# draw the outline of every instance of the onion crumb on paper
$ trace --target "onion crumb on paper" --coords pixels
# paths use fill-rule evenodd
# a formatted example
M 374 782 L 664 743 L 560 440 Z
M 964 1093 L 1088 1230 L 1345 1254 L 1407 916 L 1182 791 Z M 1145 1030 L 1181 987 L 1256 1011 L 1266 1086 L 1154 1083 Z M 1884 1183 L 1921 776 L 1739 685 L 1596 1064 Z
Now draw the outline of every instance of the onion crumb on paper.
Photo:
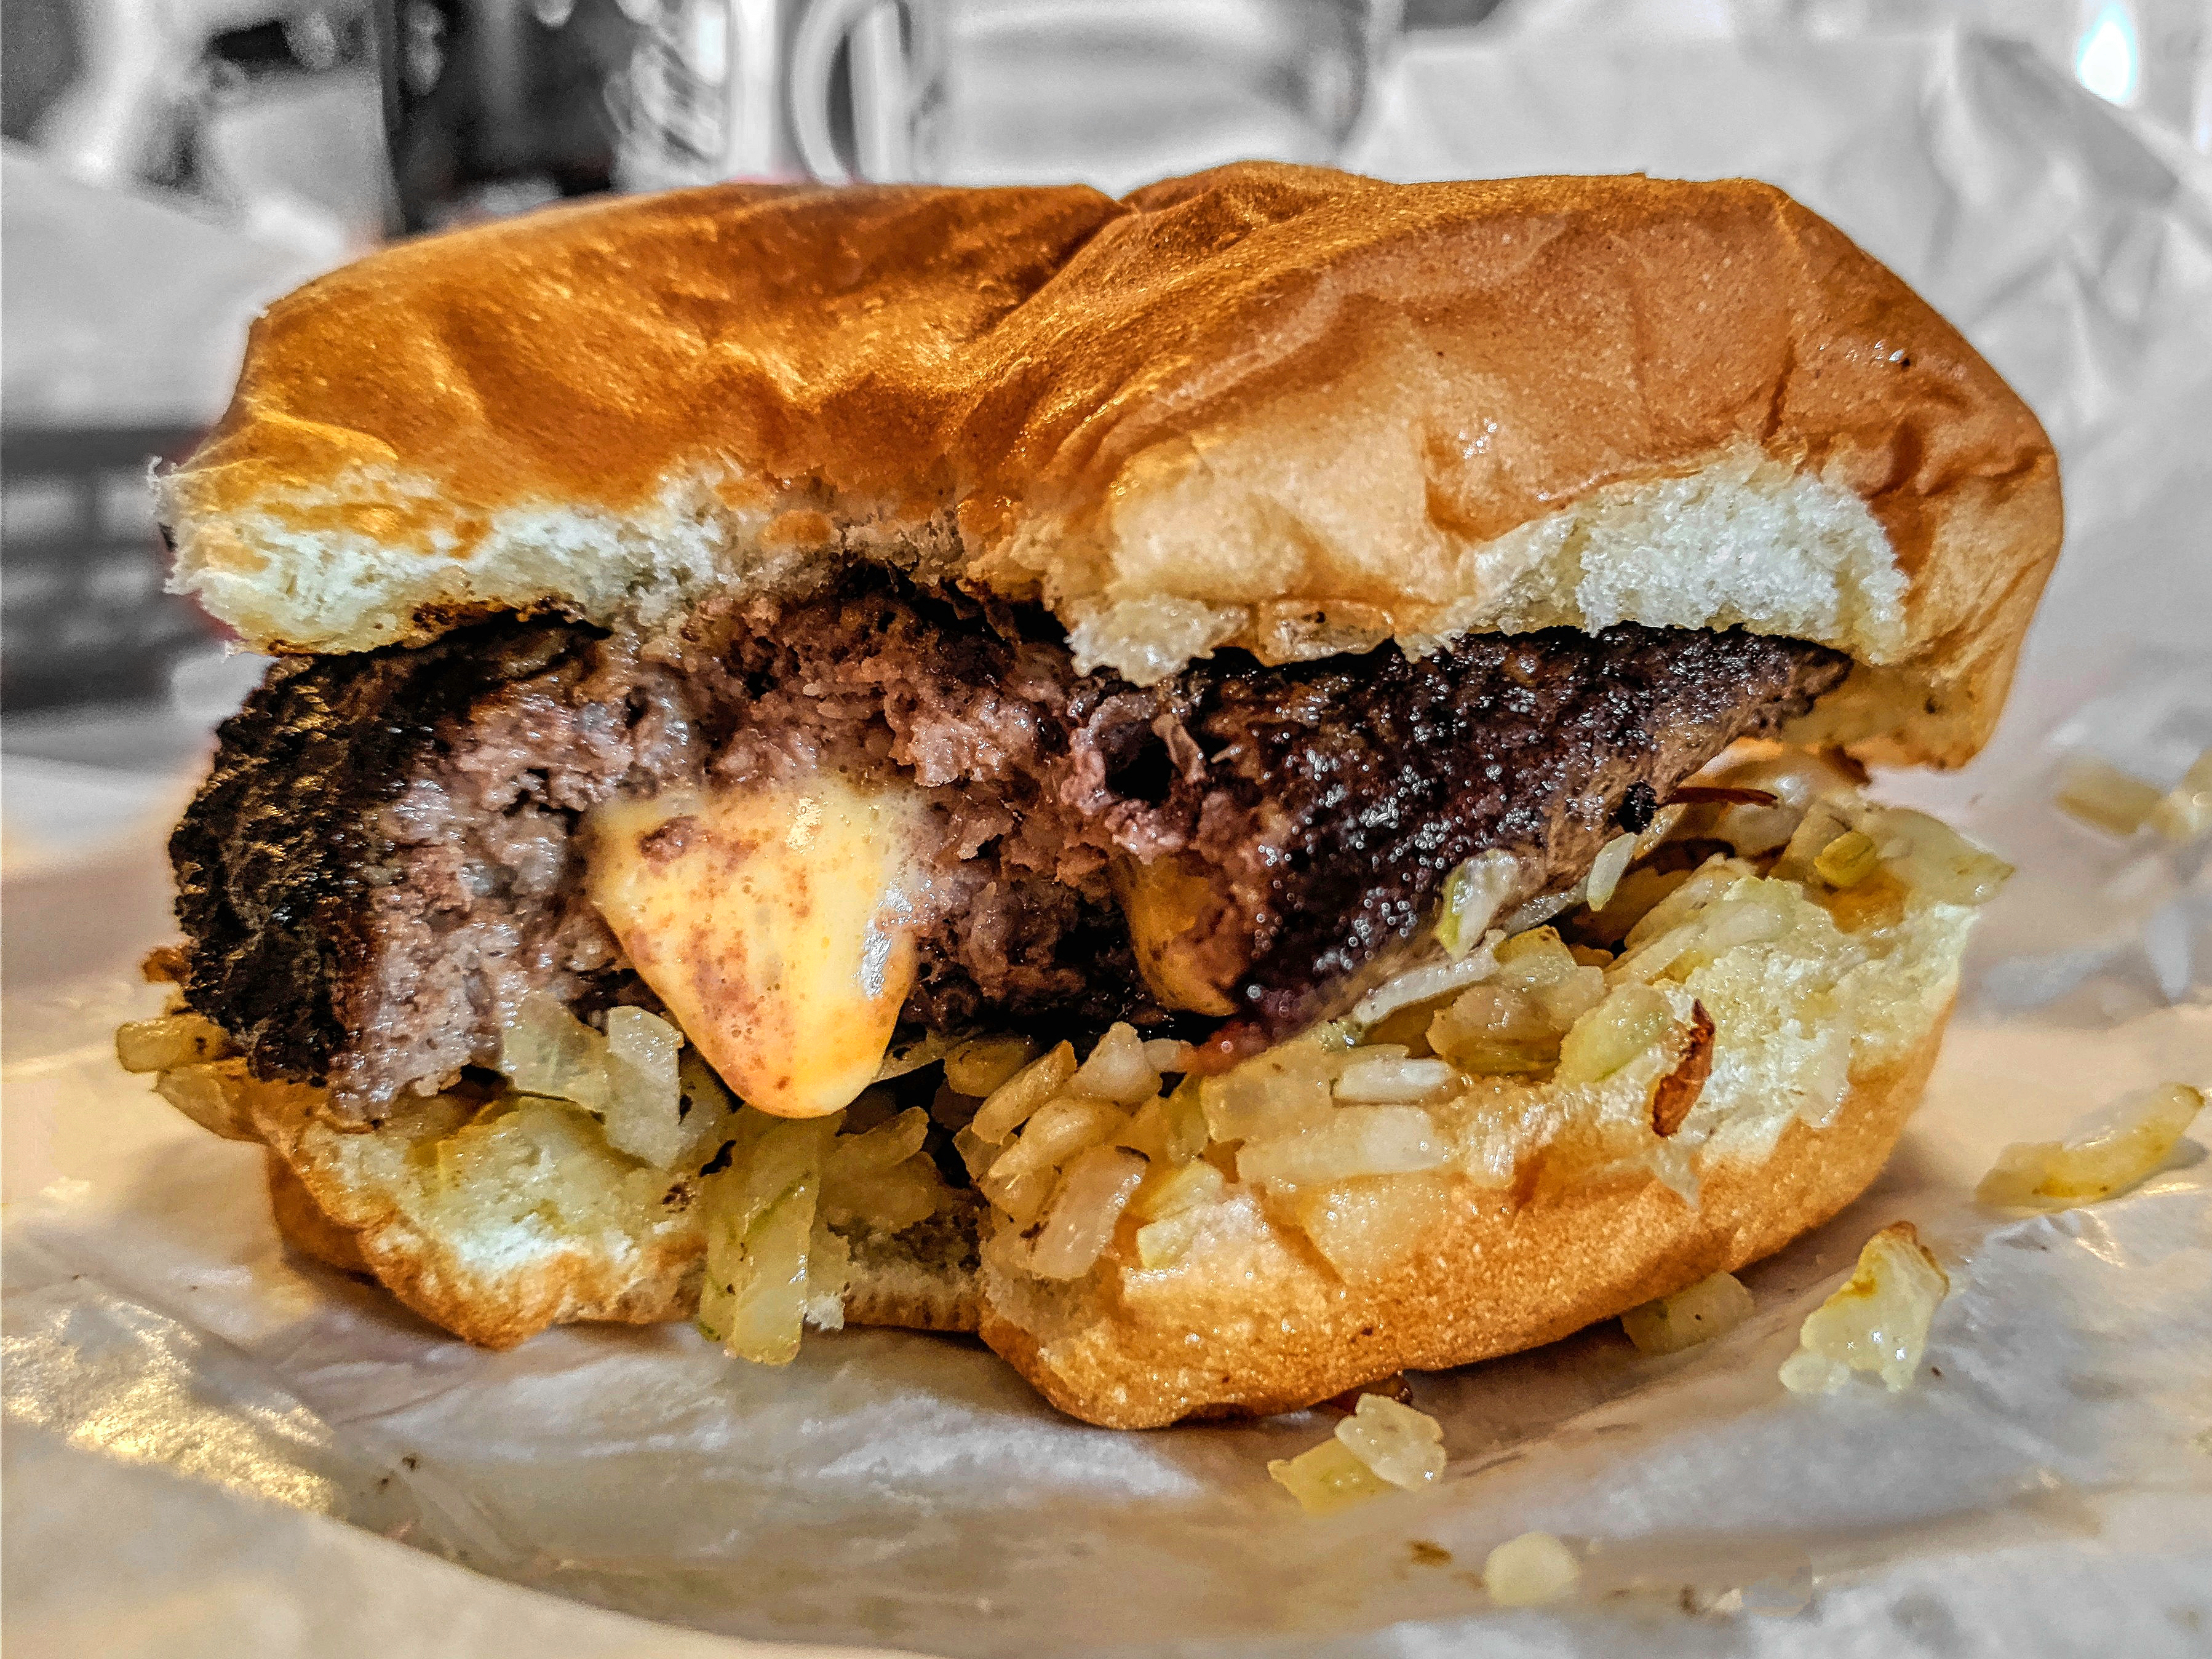
M 2063 1141 L 2009 1144 L 1976 1191 L 1981 1203 L 1997 1207 L 2063 1209 L 2106 1199 L 2148 1177 L 2164 1163 L 2205 1103 L 2203 1091 L 2181 1083 L 2166 1083 L 2127 1094 L 2095 1114 L 2075 1134 Z
M 1581 1565 L 1570 1547 L 1556 1536 L 1541 1531 L 1531 1531 L 1497 1546 L 1488 1553 L 1483 1572 L 1484 1588 L 1494 1603 L 1506 1607 L 1528 1607 L 1553 1601 L 1571 1592 L 1581 1578 Z
M 1267 1474 L 1292 1494 L 1309 1515 L 1328 1515 L 1396 1489 L 1418 1490 L 1438 1479 L 1447 1462 L 1440 1425 L 1433 1419 L 1386 1395 L 1361 1395 L 1352 1413 L 1337 1424 L 1332 1438 L 1293 1459 L 1270 1461 Z
M 2175 845 L 2186 844 L 2212 830 L 2212 748 L 2205 749 L 2174 787 L 2162 793 L 2155 786 L 2094 756 L 2076 756 L 2066 763 L 2054 801 L 2058 809 L 2081 823 L 2125 841 L 2146 826 Z
M 1753 1304 L 1748 1291 L 1732 1275 L 1724 1272 L 1712 1275 L 1671 1296 L 1656 1298 L 1620 1316 L 1622 1329 L 1638 1351 L 1648 1355 L 1668 1355 L 1717 1338 L 1738 1326 L 1752 1313 Z
M 1851 1278 L 1808 1316 L 1801 1328 L 1799 1350 L 1780 1367 L 1779 1379 L 1792 1393 L 1832 1393 L 1848 1382 L 1853 1371 L 1875 1371 L 1892 1394 L 1911 1385 L 1919 1366 L 1932 1317 L 1950 1289 L 1948 1277 L 1909 1223 L 1898 1221 L 1875 1233 L 1864 1245 Z

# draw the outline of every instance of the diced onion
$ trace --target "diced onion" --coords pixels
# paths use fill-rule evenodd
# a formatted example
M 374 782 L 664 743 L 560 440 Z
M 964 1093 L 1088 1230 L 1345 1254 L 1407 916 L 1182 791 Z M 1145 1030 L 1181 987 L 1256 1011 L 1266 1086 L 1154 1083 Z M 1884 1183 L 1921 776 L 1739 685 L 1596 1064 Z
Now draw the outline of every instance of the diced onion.
M 1812 873 L 1816 858 L 1832 842 L 1855 827 L 1855 819 L 1864 815 L 1856 797 L 1829 796 L 1811 803 L 1771 872 L 1778 878 L 1802 883 Z
M 1117 1143 L 1144 1153 L 1156 1166 L 1169 1167 L 1185 1164 L 1200 1157 L 1209 1137 L 1201 1100 L 1201 1082 L 1188 1078 L 1172 1094 L 1142 1103 L 1117 1137 Z
M 567 1100 L 603 1118 L 609 1145 L 658 1168 L 671 1168 L 695 1141 L 696 1129 L 686 1123 L 680 1074 L 683 1037 L 672 1024 L 642 1009 L 623 1006 L 608 1010 L 605 1034 L 591 1028 L 549 994 L 533 992 L 523 997 L 514 1018 L 504 1031 L 499 1067 L 518 1093 Z
M 936 1212 L 946 1193 L 933 1165 L 925 1158 L 917 1157 L 895 1166 L 863 1176 L 823 1180 L 822 1203 L 825 1213 L 836 1222 L 857 1222 L 881 1233 L 897 1233 Z
M 174 1068 L 158 1074 L 155 1090 L 162 1098 L 197 1124 L 227 1139 L 258 1140 L 248 1097 L 254 1085 L 243 1060 L 231 1060 Z
M 1059 1178 L 1056 1169 L 1047 1166 L 1003 1177 L 988 1171 L 976 1178 L 976 1187 L 986 1199 L 1024 1228 L 1035 1221 L 1054 1189 Z
M 2078 1132 L 2063 1141 L 2008 1145 L 1977 1192 L 1981 1202 L 2003 1207 L 2057 1209 L 2103 1200 L 2141 1181 L 2161 1166 L 2205 1103 L 2203 1093 L 2190 1085 L 2170 1083 L 2136 1091 L 2107 1106 Z
M 604 1055 L 607 1086 L 604 1122 L 607 1139 L 611 1146 L 658 1169 L 672 1167 L 688 1143 L 678 1076 L 683 1038 L 673 1024 L 641 1008 L 619 1006 L 608 1011 Z
M 1731 1274 L 1720 1272 L 1672 1295 L 1647 1303 L 1621 1316 L 1623 1331 L 1639 1352 L 1652 1355 L 1670 1354 L 1714 1339 L 1739 1326 L 1753 1312 L 1753 1300 L 1745 1287 Z
M 1194 1206 L 1139 1226 L 1135 1241 L 1139 1266 L 1148 1270 L 1170 1265 L 1185 1255 L 1205 1224 L 1207 1212 L 1204 1206 Z
M 1814 872 L 1831 886 L 1843 890 L 1855 886 L 1874 873 L 1879 864 L 1879 852 L 1872 838 L 1862 831 L 1850 830 L 1838 837 L 1820 853 L 1813 861 Z
M 1334 1513 L 1389 1492 L 1395 1489 L 1374 1472 L 1347 1447 L 1333 1437 L 1292 1459 L 1271 1461 L 1267 1466 L 1269 1476 L 1294 1495 L 1307 1515 L 1320 1516 Z
M 809 1298 L 808 1272 L 824 1148 L 834 1131 L 834 1120 L 768 1121 L 747 1109 L 750 1146 L 744 1162 L 701 1181 L 708 1244 L 699 1315 L 700 1328 L 736 1356 L 764 1364 L 786 1364 L 797 1354 Z
M 1576 1021 L 1602 1000 L 1608 989 L 1604 971 L 1601 967 L 1577 963 L 1572 973 L 1535 994 L 1538 1005 L 1552 1024 L 1563 1030 L 1571 1027 Z
M 743 1278 L 738 1282 L 729 1311 L 729 1328 L 724 1340 L 731 1353 L 763 1364 L 786 1364 L 796 1356 L 803 1330 L 807 1283 L 808 1249 L 812 1235 L 817 1188 L 811 1179 L 795 1187 L 775 1201 L 743 1237 Z
M 1077 1069 L 1073 1045 L 1065 1042 L 1020 1070 L 991 1093 L 977 1111 L 969 1127 L 978 1138 L 994 1146 L 1000 1143 L 1063 1087 Z
M 1439 999 L 1480 981 L 1495 970 L 1494 945 L 1504 937 L 1501 930 L 1493 930 L 1479 946 L 1458 960 L 1423 963 L 1395 975 L 1363 998 L 1352 1009 L 1352 1020 L 1363 1027 L 1375 1025 L 1398 1010 Z
M 973 1039 L 954 1047 L 945 1057 L 945 1083 L 957 1093 L 979 1097 L 988 1096 L 1022 1070 L 1036 1054 L 1034 1043 L 1020 1036 L 994 1036 Z
M 825 1161 L 824 1176 L 831 1179 L 859 1179 L 900 1165 L 921 1151 L 929 1128 L 929 1115 L 924 1108 L 912 1107 L 861 1134 L 840 1135 L 832 1144 Z
M 1755 874 L 1751 866 L 1739 860 L 1716 857 L 1692 873 L 1688 878 L 1668 893 L 1626 932 L 1623 942 L 1631 955 L 1692 920 L 1701 910 L 1717 902 L 1739 881 Z
M 1476 949 L 1505 899 L 1512 893 L 1520 876 L 1515 857 L 1501 849 L 1490 848 L 1459 865 L 1447 879 L 1435 929 L 1436 937 L 1451 961 L 1459 961 Z
M 712 1158 L 729 1135 L 738 1116 L 738 1106 L 718 1075 L 696 1048 L 688 1046 L 680 1053 L 678 1069 L 680 1115 L 685 1139 L 678 1163 L 693 1167 Z
M 1020 1135 L 1001 1152 L 988 1170 L 993 1179 L 1006 1182 L 1026 1175 L 1060 1167 L 1079 1152 L 1109 1139 L 1126 1121 L 1124 1113 L 1109 1103 L 1080 1096 L 1062 1097 L 1048 1103 L 1030 1119 Z
M 227 1033 L 218 1025 L 198 1014 L 183 1012 L 125 1024 L 115 1033 L 116 1054 L 123 1070 L 134 1073 L 158 1073 L 226 1059 L 234 1052 Z
M 1877 1231 L 1864 1245 L 1851 1278 L 1803 1321 L 1799 1351 L 1781 1368 L 1780 1379 L 1793 1393 L 1830 1392 L 1844 1384 L 1854 1370 L 1876 1372 L 1893 1394 L 1909 1386 L 1917 1372 L 1935 1312 L 1949 1291 L 1948 1279 L 1909 1224 L 1899 1222 Z
M 1403 1173 L 1437 1167 L 1446 1159 L 1447 1148 L 1426 1111 L 1407 1104 L 1337 1107 L 1325 1121 L 1281 1139 L 1246 1141 L 1237 1158 L 1238 1176 L 1248 1182 L 1292 1183 L 1339 1180 L 1360 1176 Z
M 1905 843 L 1901 854 L 1885 856 L 1898 876 L 1910 886 L 1942 902 L 1976 907 L 1993 898 L 2014 872 L 2011 865 L 1979 848 L 1932 816 L 1905 809 L 1880 809 L 1869 811 L 1866 830 L 1878 842 L 1890 837 Z
M 518 1092 L 568 1099 L 594 1112 L 605 1112 L 609 1098 L 605 1037 L 574 1017 L 557 999 L 544 992 L 531 992 L 522 998 L 514 1019 L 502 1033 L 502 1048 L 498 1067 Z
M 2147 821 L 2154 830 L 2171 843 L 2185 844 L 2212 831 L 2212 747 L 2208 747 L 2197 759 L 2179 783 L 2151 811 Z
M 1040 1278 L 1070 1280 L 1088 1272 L 1103 1253 L 1126 1206 L 1145 1176 L 1146 1165 L 1140 1155 L 1121 1148 L 1102 1146 L 1087 1150 L 1070 1164 L 1051 1202 L 1044 1228 L 1036 1239 L 1030 1255 L 1030 1269 Z
M 1632 981 L 1616 987 L 1600 1005 L 1578 1019 L 1562 1041 L 1556 1075 L 1560 1081 L 1571 1084 L 1599 1081 L 1618 1072 L 1658 1042 L 1674 1024 L 1672 1009 L 1663 995 L 1649 986 Z
M 975 1135 L 971 1129 L 963 1127 L 954 1133 L 953 1144 L 971 1178 L 979 1179 L 985 1175 L 1000 1153 L 1000 1147 Z
M 1362 1394 L 1352 1413 L 1338 1423 L 1334 1437 L 1378 1476 L 1397 1487 L 1416 1491 L 1439 1478 L 1447 1463 L 1441 1426 L 1433 1418 L 1382 1394 Z
M 1201 1159 L 1175 1168 L 1152 1167 L 1130 1203 L 1131 1213 L 1142 1221 L 1153 1221 L 1217 1202 L 1226 1189 L 1226 1179 L 1217 1167 Z
M 1516 1075 L 1549 1071 L 1558 1061 L 1561 1033 L 1536 1000 L 1520 989 L 1485 984 L 1471 988 L 1431 1020 L 1427 1033 L 1431 1047 L 1465 1071 L 1476 1075 Z
M 1341 1057 L 1308 1043 L 1281 1045 L 1218 1076 L 1203 1079 L 1199 1094 L 1212 1139 L 1224 1143 L 1291 1132 L 1311 1123 L 1326 1121 L 1332 1112 L 1332 1086 Z
M 1610 840 L 1599 853 L 1587 878 L 1585 902 L 1592 912 L 1603 910 L 1611 900 L 1621 878 L 1638 850 L 1638 838 L 1634 834 L 1624 833 Z
M 2160 793 L 2154 787 L 2099 758 L 2081 755 L 2069 761 L 2054 801 L 2060 810 L 2086 825 L 2124 839 L 2133 836 L 2162 802 Z
M 1452 1066 L 1440 1060 L 1398 1058 L 1359 1059 L 1356 1050 L 1354 1060 L 1343 1071 L 1334 1085 L 1336 1099 L 1352 1103 L 1409 1103 L 1422 1100 L 1449 1085 L 1453 1076 Z
M 1188 1072 L 1196 1055 L 1194 1044 L 1176 1039 L 1159 1038 L 1148 1040 L 1143 1044 L 1146 1060 L 1158 1073 L 1179 1074 Z
M 1699 966 L 1741 946 L 1772 942 L 1784 936 L 1790 920 L 1771 898 L 1771 890 L 1783 884 L 1759 882 L 1754 877 L 1731 884 L 1730 896 L 1708 903 L 1663 933 L 1633 945 L 1609 970 L 1610 979 L 1647 983 L 1680 968 Z M 1747 896 L 1736 897 L 1734 893 L 1747 890 Z
M 1483 1572 L 1484 1589 L 1494 1603 L 1507 1607 L 1534 1606 L 1553 1601 L 1571 1592 L 1581 1577 L 1580 1563 L 1565 1543 L 1549 1533 L 1532 1531 L 1495 1547 L 1487 1555 Z
M 890 1047 L 887 1051 L 870 1082 L 881 1083 L 915 1073 L 945 1058 L 949 1049 L 957 1046 L 950 1037 L 939 1033 L 928 1033 L 912 1042 Z
M 1130 1024 L 1117 1022 L 1106 1032 L 1077 1070 L 1067 1087 L 1073 1092 L 1106 1100 L 1122 1106 L 1133 1106 L 1157 1094 L 1161 1079 L 1146 1056 L 1144 1042 Z
M 915 1106 L 861 1134 L 838 1136 L 824 1158 L 822 1203 L 825 1212 L 839 1221 L 857 1220 L 883 1232 L 896 1232 L 934 1213 L 945 1194 L 934 1166 L 921 1152 L 930 1123 L 927 1110 Z

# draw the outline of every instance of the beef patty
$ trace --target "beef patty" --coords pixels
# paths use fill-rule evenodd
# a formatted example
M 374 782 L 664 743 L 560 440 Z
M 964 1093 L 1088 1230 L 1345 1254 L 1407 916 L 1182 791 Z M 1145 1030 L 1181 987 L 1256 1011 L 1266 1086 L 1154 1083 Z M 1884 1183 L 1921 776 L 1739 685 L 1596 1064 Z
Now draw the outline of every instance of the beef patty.
M 584 894 L 576 824 L 599 801 L 674 786 L 744 787 L 831 768 L 912 782 L 931 799 L 935 878 L 907 1021 L 927 1028 L 1162 1021 L 1171 1013 L 1138 969 L 1121 901 L 1168 895 L 1182 970 L 1172 1000 L 1278 1037 L 1334 1010 L 1364 969 L 1419 933 L 1454 866 L 1492 846 L 1517 855 L 1522 898 L 1571 887 L 1605 842 L 1735 739 L 1803 712 L 1849 665 L 1826 648 L 1739 633 L 1638 628 L 1468 637 L 1416 659 L 1388 645 L 1365 655 L 1273 668 L 1225 653 L 1151 689 L 1078 672 L 1044 618 L 918 594 L 870 575 L 799 603 L 704 613 L 649 648 L 575 624 L 507 621 L 457 631 L 425 647 L 281 661 L 222 731 L 212 773 L 172 840 L 191 1005 L 232 1032 L 259 1074 L 326 1080 L 338 1111 L 367 1119 L 404 1087 L 434 1088 L 465 1065 L 490 1063 L 522 995 L 544 990 L 585 1008 L 649 998 Z

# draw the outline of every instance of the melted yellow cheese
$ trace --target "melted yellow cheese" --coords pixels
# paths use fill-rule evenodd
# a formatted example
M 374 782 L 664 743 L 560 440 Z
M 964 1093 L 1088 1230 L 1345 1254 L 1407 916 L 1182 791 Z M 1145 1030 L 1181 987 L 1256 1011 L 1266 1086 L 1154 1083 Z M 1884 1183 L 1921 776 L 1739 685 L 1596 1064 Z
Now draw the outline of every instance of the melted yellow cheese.
M 799 788 L 675 793 L 600 806 L 586 823 L 588 892 L 632 963 L 702 1054 L 739 1097 L 771 1115 L 808 1118 L 839 1110 L 860 1094 L 877 1073 L 915 972 L 910 846 L 926 806 L 911 793 L 864 790 L 826 776 Z

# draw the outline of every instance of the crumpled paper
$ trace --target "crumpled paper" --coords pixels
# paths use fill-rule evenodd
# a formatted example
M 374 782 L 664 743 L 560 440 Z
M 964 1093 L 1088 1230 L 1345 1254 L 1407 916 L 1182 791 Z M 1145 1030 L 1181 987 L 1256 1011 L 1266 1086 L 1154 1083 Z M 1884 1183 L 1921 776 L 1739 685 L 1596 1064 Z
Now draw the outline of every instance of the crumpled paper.
M 1832 217 L 1942 306 L 2043 414 L 2065 461 L 2070 536 L 2004 726 L 1985 758 L 1953 778 L 1885 778 L 1881 793 L 1942 811 L 2021 866 L 1987 915 L 1929 1098 L 1876 1188 L 1832 1224 L 1746 1274 L 1758 1312 L 1729 1337 L 1667 1359 L 1638 1357 L 1610 1323 L 1535 1353 L 1413 1381 L 1417 1403 L 1442 1419 L 1453 1462 L 1437 1487 L 1311 1522 L 1265 1478 L 1265 1463 L 1320 1441 L 1324 1417 L 1120 1435 L 1060 1419 L 972 1341 L 875 1331 L 817 1336 L 781 1371 L 731 1363 L 685 1328 L 562 1330 L 497 1355 L 446 1340 L 370 1290 L 288 1255 L 268 1225 L 258 1150 L 209 1139 L 112 1069 L 108 1030 L 155 1000 L 126 976 L 122 940 L 159 938 L 158 895 L 118 875 L 158 859 L 155 839 L 70 872 L 40 871 L 42 914 L 106 911 L 95 945 L 50 926 L 9 963 L 7 1344 L 9 1638 L 21 1653 L 758 1652 L 586 1607 L 739 1638 L 939 1654 L 1547 1654 L 2203 1652 L 2212 1626 L 2212 1164 L 2192 1141 L 2134 1193 L 2094 1208 L 2021 1219 L 1977 1209 L 1972 1185 L 2007 1140 L 2048 1137 L 2118 1090 L 2173 1077 L 2212 1081 L 2212 886 L 2203 853 L 2105 841 L 2051 810 L 2052 769 L 2067 751 L 2097 750 L 2163 785 L 2212 737 L 2211 611 L 2212 210 L 2197 188 L 2026 49 L 1972 39 L 1434 45 L 1404 60 L 1352 165 L 1402 177 L 1620 169 L 1769 177 Z M 1911 1218 L 1953 1274 L 1917 1389 L 1796 1399 L 1774 1380 L 1798 1325 L 1879 1224 Z M 1538 1610 L 1493 1609 L 1479 1586 L 1486 1549 L 1530 1528 L 1556 1532 L 1584 1554 L 1579 1592 Z

